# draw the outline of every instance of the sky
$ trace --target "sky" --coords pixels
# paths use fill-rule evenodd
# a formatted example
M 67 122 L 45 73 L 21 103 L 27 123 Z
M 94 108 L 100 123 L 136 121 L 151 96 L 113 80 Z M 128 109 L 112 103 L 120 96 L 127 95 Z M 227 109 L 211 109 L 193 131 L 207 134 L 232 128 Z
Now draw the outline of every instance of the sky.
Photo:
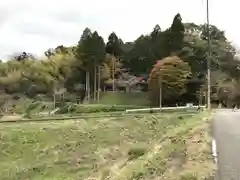
M 124 42 L 136 39 L 139 35 L 151 32 L 154 26 L 158 23 L 163 30 L 171 25 L 173 18 L 177 13 L 180 13 L 184 22 L 193 22 L 199 24 L 206 22 L 206 0 L 5 0 L 0 1 L 0 59 L 4 59 L 13 53 L 26 51 L 38 56 L 43 55 L 43 52 L 49 48 L 54 48 L 59 45 L 71 46 L 77 43 L 84 29 L 88 26 L 92 31 L 96 30 L 106 41 L 109 34 L 114 31 Z M 227 38 L 237 46 L 240 46 L 240 35 L 238 25 L 235 24 L 236 20 L 236 15 L 239 11 L 240 0 L 209 0 L 210 19 L 210 23 L 225 31 Z

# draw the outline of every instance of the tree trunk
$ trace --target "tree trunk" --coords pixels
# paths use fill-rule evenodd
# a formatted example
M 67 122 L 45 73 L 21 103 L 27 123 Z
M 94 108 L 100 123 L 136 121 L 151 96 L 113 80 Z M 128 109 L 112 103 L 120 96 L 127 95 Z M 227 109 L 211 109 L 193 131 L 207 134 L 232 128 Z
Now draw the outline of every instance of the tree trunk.
M 97 73 L 96 68 L 98 67 L 95 66 L 95 62 L 94 64 L 94 88 L 93 97 L 94 101 L 96 101 L 96 97 L 97 87 Z
M 88 74 L 86 71 L 85 82 L 85 100 L 88 100 Z
M 113 59 L 113 63 L 112 67 L 113 65 L 112 70 L 112 90 L 114 93 L 115 89 L 115 59 Z
M 91 97 L 91 92 L 90 79 L 90 72 L 88 72 L 88 99 L 90 103 Z
M 87 97 L 86 99 L 89 103 L 90 99 L 90 75 L 88 71 L 86 73 L 86 85 Z
M 159 106 L 161 110 L 162 107 L 162 76 L 160 76 L 159 81 Z
M 53 100 L 53 109 L 57 108 L 56 107 L 56 96 L 54 91 Z

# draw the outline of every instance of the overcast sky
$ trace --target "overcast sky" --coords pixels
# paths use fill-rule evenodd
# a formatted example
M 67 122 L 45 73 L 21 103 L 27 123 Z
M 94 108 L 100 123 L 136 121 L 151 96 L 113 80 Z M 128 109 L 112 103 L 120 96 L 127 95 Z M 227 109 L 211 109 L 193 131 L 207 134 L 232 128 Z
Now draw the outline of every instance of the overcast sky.
M 106 40 L 109 34 L 113 31 L 125 41 L 129 41 L 133 40 L 143 33 L 145 34 L 150 32 L 157 23 L 163 29 L 169 27 L 175 14 L 180 13 L 184 22 L 189 22 L 202 23 L 206 22 L 206 0 L 5 0 L 0 0 L 0 60 L 15 52 L 25 51 L 40 55 L 47 49 L 59 45 L 71 45 L 76 44 L 79 39 L 84 28 L 88 27 L 92 30 L 97 30 L 100 35 Z M 236 23 L 240 4 L 239 0 L 209 0 L 210 6 L 210 22 L 216 25 L 221 29 L 226 31 L 227 37 L 236 44 L 240 45 L 240 34 L 239 27 Z

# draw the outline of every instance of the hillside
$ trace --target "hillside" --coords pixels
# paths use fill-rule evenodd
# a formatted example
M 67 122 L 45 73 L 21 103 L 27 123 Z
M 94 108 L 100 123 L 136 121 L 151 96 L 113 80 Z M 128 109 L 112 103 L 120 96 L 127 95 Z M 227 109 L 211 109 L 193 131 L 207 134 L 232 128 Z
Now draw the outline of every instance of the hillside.
M 240 65 L 238 48 L 227 39 L 224 32 L 213 24 L 210 24 L 208 33 L 206 24 L 196 24 L 192 22 L 183 23 L 182 16 L 178 13 L 174 17 L 168 28 L 164 30 L 161 29 L 161 25 L 156 24 L 150 32 L 142 32 L 140 36 L 136 35 L 136 39 L 130 42 L 124 42 L 121 37 L 114 32 L 110 33 L 106 42 L 96 29 L 90 29 L 87 26 L 71 46 L 67 46 L 60 44 L 56 47 L 50 47 L 44 53 L 46 57 L 33 57 L 31 52 L 19 52 L 0 64 L 0 95 L 6 94 L 10 97 L 0 101 L 7 101 L 11 96 L 15 97 L 27 96 L 30 100 L 52 101 L 54 98 L 58 103 L 63 101 L 68 101 L 76 103 L 92 103 L 147 106 L 160 106 L 160 98 L 163 106 L 175 106 L 176 104 L 185 104 L 190 102 L 196 104 L 206 104 L 206 96 L 207 86 L 206 82 L 207 68 L 207 61 L 211 64 L 211 102 L 217 105 L 220 101 L 224 107 L 231 107 L 231 104 L 239 104 L 239 95 L 240 73 L 239 69 Z M 209 50 L 207 41 L 209 33 L 211 37 L 211 56 L 206 55 Z M 117 92 L 117 95 L 108 92 Z
M 209 121 L 205 117 L 209 115 L 205 112 L 196 114 L 184 113 L 169 114 L 171 113 L 146 115 L 142 116 L 94 119 L 83 119 L 39 123 L 1 124 L 0 129 L 0 157 L 1 161 L 0 168 L 0 180 L 24 180 L 28 179 L 35 180 L 50 180 L 103 179 L 117 179 L 121 180 L 140 179 L 177 179 L 182 180 L 207 179 L 211 179 L 214 166 L 211 157 L 210 138 L 208 133 L 209 129 Z

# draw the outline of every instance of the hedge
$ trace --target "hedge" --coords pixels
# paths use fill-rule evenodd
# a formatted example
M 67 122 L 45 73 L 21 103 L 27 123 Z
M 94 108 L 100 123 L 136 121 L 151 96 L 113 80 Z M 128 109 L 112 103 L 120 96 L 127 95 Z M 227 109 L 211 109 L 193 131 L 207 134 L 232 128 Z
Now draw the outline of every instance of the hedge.
M 107 112 L 112 112 L 125 111 L 127 109 L 144 108 L 146 107 L 133 106 L 125 105 L 127 106 L 119 105 L 87 105 L 67 104 L 63 106 L 62 106 L 58 112 L 59 114 L 72 113 L 90 113 Z

